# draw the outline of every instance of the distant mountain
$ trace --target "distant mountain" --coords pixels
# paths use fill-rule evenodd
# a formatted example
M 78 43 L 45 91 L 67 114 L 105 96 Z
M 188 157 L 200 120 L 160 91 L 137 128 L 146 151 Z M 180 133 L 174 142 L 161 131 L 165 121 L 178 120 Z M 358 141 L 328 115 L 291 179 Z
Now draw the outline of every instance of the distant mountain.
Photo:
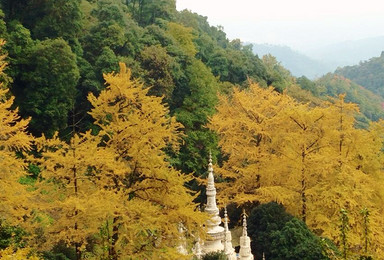
M 384 36 L 380 36 L 353 41 L 347 41 L 335 44 L 329 45 L 323 47 L 305 51 L 304 53 L 308 56 L 321 62 L 329 67 L 334 68 L 330 71 L 332 71 L 339 67 L 358 64 L 360 61 L 364 61 L 376 56 L 380 55 L 381 52 L 384 51 Z
M 309 57 L 290 48 L 291 47 L 277 45 L 265 44 L 253 44 L 253 52 L 259 56 L 260 58 L 266 54 L 270 54 L 275 57 L 280 61 L 282 65 L 290 71 L 294 76 L 299 77 L 303 75 L 311 79 L 319 77 L 328 72 L 333 71 L 333 68 L 328 66 L 327 65 Z
M 341 68 L 337 69 L 335 73 L 343 76 L 352 80 L 384 98 L 384 52 L 381 52 L 381 56 L 372 58 L 367 61 L 361 62 L 357 65 L 353 66 L 348 66 Z

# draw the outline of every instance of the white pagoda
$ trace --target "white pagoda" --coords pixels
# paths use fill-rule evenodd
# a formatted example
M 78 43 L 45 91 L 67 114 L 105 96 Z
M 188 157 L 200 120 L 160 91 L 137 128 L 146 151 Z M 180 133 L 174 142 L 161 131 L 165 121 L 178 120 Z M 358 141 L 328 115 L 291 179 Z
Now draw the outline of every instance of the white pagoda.
M 237 256 L 236 255 L 235 250 L 232 245 L 232 237 L 231 232 L 228 227 L 228 219 L 227 210 L 225 206 L 224 217 L 224 252 L 227 257 L 228 260 L 237 260 Z
M 250 238 L 247 234 L 247 225 L 245 211 L 243 214 L 243 230 L 242 235 L 240 238 L 240 243 L 239 260 L 253 260 L 254 258 L 252 254 L 251 253 Z
M 224 251 L 224 246 L 222 242 L 224 239 L 224 229 L 221 225 L 221 219 L 219 215 L 219 210 L 216 203 L 216 189 L 214 183 L 212 160 L 211 154 L 210 153 L 208 168 L 208 182 L 206 190 L 207 200 L 207 204 L 204 211 L 211 215 L 211 219 L 206 223 L 207 231 L 207 239 L 203 242 L 202 249 L 202 253 L 204 254 L 212 252 L 220 251 Z
M 232 245 L 232 236 L 228 226 L 228 217 L 226 207 L 224 213 L 224 227 L 220 226 L 221 222 L 221 219 L 219 215 L 219 210 L 216 203 L 216 190 L 214 180 L 212 161 L 211 153 L 210 153 L 208 168 L 208 179 L 206 191 L 207 199 L 207 204 L 204 211 L 208 213 L 211 217 L 209 221 L 206 224 L 207 229 L 206 240 L 201 242 L 199 237 L 193 249 L 194 254 L 199 260 L 205 254 L 213 252 L 224 252 L 228 260 L 253 260 L 254 258 L 251 252 L 250 243 L 250 239 L 247 234 L 247 226 L 245 213 L 243 219 L 243 232 L 240 238 L 240 250 L 239 255 L 237 255 Z

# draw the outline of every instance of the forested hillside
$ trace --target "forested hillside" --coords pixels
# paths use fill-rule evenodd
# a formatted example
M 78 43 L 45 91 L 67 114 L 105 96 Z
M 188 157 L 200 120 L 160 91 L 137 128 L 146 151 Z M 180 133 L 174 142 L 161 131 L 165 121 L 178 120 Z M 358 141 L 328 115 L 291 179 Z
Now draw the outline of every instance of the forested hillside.
M 336 96 L 345 93 L 346 97 L 345 96 L 346 101 L 358 104 L 360 109 L 361 113 L 358 117 L 358 123 L 360 127 L 367 127 L 370 121 L 376 121 L 384 117 L 384 108 L 383 110 L 384 99 L 380 96 L 375 94 L 369 90 L 361 86 L 347 78 L 336 74 L 329 73 L 316 80 L 313 84 L 315 85 L 319 95 L 323 97 L 332 96 Z M 307 84 L 311 84 L 308 81 Z
M 271 55 L 258 56 L 238 39 L 228 40 L 222 28 L 208 25 L 207 18 L 187 10 L 177 11 L 175 0 L 32 0 L 28 1 L 0 0 L 0 121 L 0 258 L 16 256 L 22 259 L 191 259 L 180 254 L 177 249 L 182 241 L 189 245 L 188 251 L 203 232 L 208 216 L 198 210 L 200 184 L 205 176 L 209 152 L 217 166 L 221 196 L 219 204 L 234 203 L 250 212 L 253 206 L 272 201 L 282 203 L 292 215 L 303 220 L 289 222 L 278 235 L 278 252 L 265 248 L 267 259 L 287 258 L 291 250 L 286 249 L 283 237 L 305 234 L 311 242 L 300 247 L 300 254 L 313 251 L 329 259 L 345 259 L 383 255 L 383 202 L 382 182 L 383 145 L 382 99 L 344 77 L 328 74 L 314 82 L 304 77 L 296 78 Z M 351 219 L 339 219 L 347 214 Z
M 357 65 L 353 66 L 348 66 L 337 69 L 335 73 L 343 76 L 350 79 L 364 87 L 381 96 L 384 97 L 384 50 L 379 57 L 374 57 L 366 61 L 361 62 Z
M 175 161 L 179 167 L 188 172 L 195 171 L 202 172 L 202 166 L 206 164 L 207 151 L 211 149 L 217 155 L 217 146 L 215 134 L 204 128 L 208 116 L 213 114 L 216 103 L 216 91 L 229 91 L 234 84 L 246 86 L 249 79 L 258 81 L 263 85 L 273 85 L 284 88 L 280 78 L 267 69 L 262 60 L 252 54 L 251 46 L 243 46 L 239 40 L 229 41 L 223 31 L 209 25 L 206 18 L 188 11 L 176 12 L 174 0 L 150 1 L 122 1 L 116 0 L 94 1 L 79 0 L 59 1 L 48 0 L 40 1 L 12 1 L 3 0 L 2 5 L 3 12 L 0 36 L 7 41 L 5 48 L 8 54 L 10 63 L 6 73 L 13 79 L 10 92 L 16 97 L 15 103 L 20 109 L 20 114 L 25 118 L 32 116 L 29 131 L 37 136 L 44 134 L 51 137 L 55 131 L 59 131 L 61 136 L 66 138 L 73 132 L 83 131 L 92 127 L 92 120 L 87 112 L 91 106 L 86 98 L 89 92 L 97 94 L 104 88 L 102 74 L 117 70 L 119 61 L 126 63 L 132 71 L 133 76 L 141 78 L 146 86 L 151 86 L 149 93 L 158 96 L 162 96 L 179 122 L 183 123 L 186 141 Z

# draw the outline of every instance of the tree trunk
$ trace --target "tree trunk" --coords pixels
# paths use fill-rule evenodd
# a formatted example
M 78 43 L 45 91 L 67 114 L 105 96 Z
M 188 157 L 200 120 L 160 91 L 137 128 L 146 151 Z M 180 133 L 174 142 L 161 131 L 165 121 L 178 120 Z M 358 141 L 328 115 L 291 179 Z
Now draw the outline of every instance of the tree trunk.
M 301 215 L 302 213 L 302 219 L 305 224 L 306 222 L 306 211 L 307 207 L 306 202 L 306 184 L 305 171 L 305 167 L 304 162 L 305 164 L 305 158 L 306 154 L 303 150 L 302 155 L 302 160 L 301 179 L 301 196 L 302 206 L 302 210 Z
M 111 260 L 118 260 L 118 255 L 116 249 L 116 243 L 119 237 L 118 230 L 119 229 L 118 224 L 119 217 L 114 217 L 112 225 L 112 239 L 109 250 L 109 255 Z

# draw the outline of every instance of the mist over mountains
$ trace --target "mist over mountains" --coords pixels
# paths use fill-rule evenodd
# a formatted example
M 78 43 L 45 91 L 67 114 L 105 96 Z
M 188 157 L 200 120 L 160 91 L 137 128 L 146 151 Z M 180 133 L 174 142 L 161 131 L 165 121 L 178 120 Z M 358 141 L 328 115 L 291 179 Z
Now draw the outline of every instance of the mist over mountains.
M 339 67 L 355 65 L 362 61 L 365 61 L 373 57 L 379 56 L 384 49 L 384 36 L 380 36 L 353 41 L 347 41 L 325 46 L 324 47 L 302 51 L 295 50 L 287 46 L 267 44 L 253 44 L 253 52 L 261 57 L 266 54 L 270 54 L 276 57 L 278 61 L 280 61 L 283 66 L 290 70 L 293 75 L 298 77 L 303 75 L 311 79 L 317 78 L 329 72 L 333 72 Z
M 270 54 L 276 57 L 278 61 L 280 61 L 282 65 L 290 71 L 294 76 L 299 77 L 303 75 L 311 79 L 322 76 L 324 74 L 332 70 L 332 67 L 328 66 L 320 61 L 313 59 L 306 55 L 294 50 L 287 46 L 276 45 L 268 44 L 253 44 L 253 52 L 261 58 L 265 55 Z
M 384 49 L 384 36 L 380 36 L 353 41 L 347 41 L 325 46 L 323 47 L 305 51 L 304 53 L 308 56 L 315 59 L 326 63 L 336 68 L 345 66 L 354 65 L 358 64 L 361 61 L 365 61 L 373 57 L 378 57 Z

